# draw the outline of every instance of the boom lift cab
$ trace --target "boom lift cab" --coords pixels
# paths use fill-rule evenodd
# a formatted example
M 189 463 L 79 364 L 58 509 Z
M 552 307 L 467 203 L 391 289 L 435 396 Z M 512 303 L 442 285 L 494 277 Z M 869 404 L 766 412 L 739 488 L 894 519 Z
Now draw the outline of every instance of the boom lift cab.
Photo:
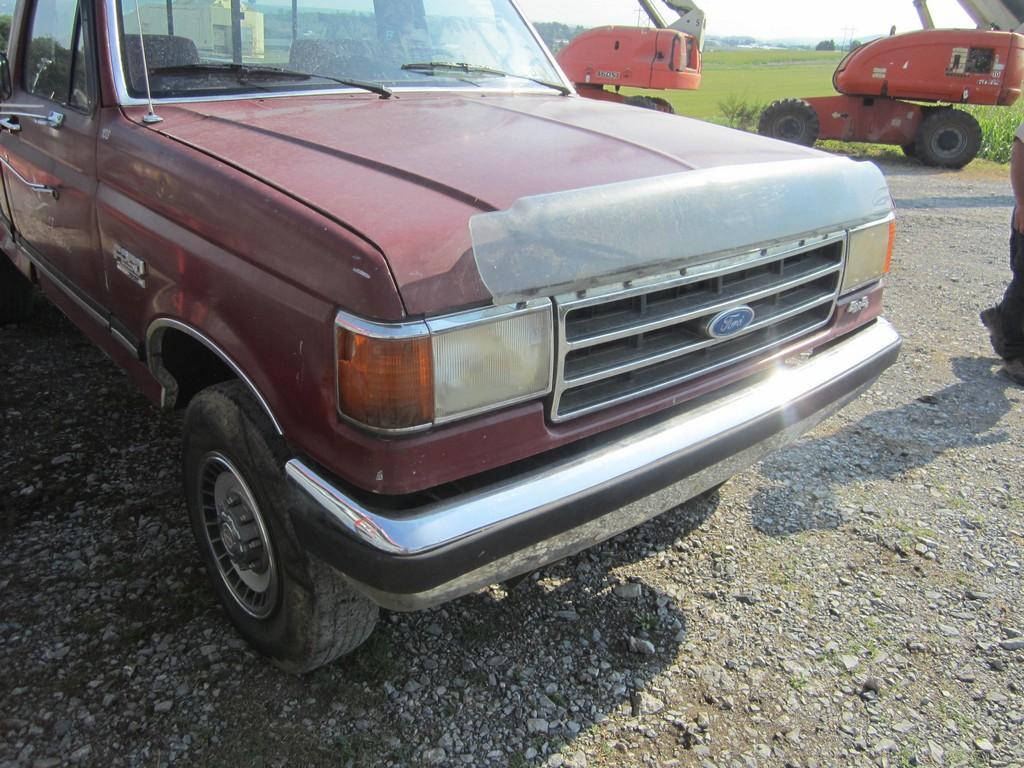
M 622 86 L 659 90 L 697 90 L 701 81 L 701 53 L 705 23 L 704 13 L 693 3 L 680 0 L 668 0 L 665 4 L 682 15 L 670 26 L 650 0 L 640 0 L 640 4 L 653 23 L 653 28 L 609 26 L 590 29 L 577 36 L 557 55 L 558 62 L 582 96 L 600 100 L 614 101 L 672 112 L 671 104 L 663 99 L 648 97 L 625 97 L 618 91 Z
M 927 30 L 879 39 L 853 50 L 840 64 L 833 77 L 833 83 L 839 94 L 904 98 L 924 101 L 1010 106 L 1019 98 L 1024 67 L 1024 36 L 1012 32 L 972 30 Z

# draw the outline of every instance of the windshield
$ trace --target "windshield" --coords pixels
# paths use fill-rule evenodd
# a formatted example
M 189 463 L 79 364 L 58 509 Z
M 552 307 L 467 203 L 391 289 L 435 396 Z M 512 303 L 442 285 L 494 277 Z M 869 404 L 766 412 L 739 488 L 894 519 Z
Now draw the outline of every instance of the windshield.
M 117 0 L 121 27 L 122 54 L 129 95 L 145 97 L 143 52 L 154 97 L 178 97 L 237 93 L 338 88 L 340 81 L 371 83 L 387 86 L 544 89 L 543 81 L 562 82 L 541 47 L 508 0 L 264 0 L 258 3 L 241 0 L 138 0 Z M 425 63 L 456 64 L 465 66 L 414 66 Z

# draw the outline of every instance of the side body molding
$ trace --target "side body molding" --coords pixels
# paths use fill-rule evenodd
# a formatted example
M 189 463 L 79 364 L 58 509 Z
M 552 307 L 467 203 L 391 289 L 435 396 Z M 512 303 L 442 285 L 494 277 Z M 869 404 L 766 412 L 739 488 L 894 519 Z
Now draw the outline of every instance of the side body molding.
M 175 330 L 185 334 L 202 344 L 217 356 L 251 391 L 269 418 L 276 432 L 283 437 L 283 429 L 263 396 L 249 376 L 214 342 L 201 332 L 183 322 L 170 318 L 160 318 L 151 322 L 146 335 L 146 344 L 147 364 L 151 373 L 161 385 L 161 407 L 173 407 L 178 391 L 177 383 L 174 378 L 163 365 L 162 344 L 166 330 Z

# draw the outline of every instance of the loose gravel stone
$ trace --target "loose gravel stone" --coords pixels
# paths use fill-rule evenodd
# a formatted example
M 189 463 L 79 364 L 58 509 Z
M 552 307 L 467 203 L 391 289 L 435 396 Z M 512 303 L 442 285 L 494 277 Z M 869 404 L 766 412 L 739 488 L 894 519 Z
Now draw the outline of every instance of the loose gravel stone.
M 433 748 L 424 752 L 423 757 L 424 762 L 429 765 L 440 765 L 446 760 L 447 754 L 445 750 L 441 748 Z
M 528 732 L 532 734 L 539 733 L 544 734 L 548 733 L 549 727 L 548 721 L 537 718 L 532 718 L 527 721 L 527 726 Z
M 628 645 L 630 650 L 634 653 L 644 655 L 653 655 L 657 652 L 652 642 L 644 639 L 639 639 L 630 635 L 628 639 Z
M 631 582 L 618 585 L 614 588 L 615 595 L 621 598 L 629 600 L 636 600 L 641 598 L 642 594 L 642 588 L 639 583 Z

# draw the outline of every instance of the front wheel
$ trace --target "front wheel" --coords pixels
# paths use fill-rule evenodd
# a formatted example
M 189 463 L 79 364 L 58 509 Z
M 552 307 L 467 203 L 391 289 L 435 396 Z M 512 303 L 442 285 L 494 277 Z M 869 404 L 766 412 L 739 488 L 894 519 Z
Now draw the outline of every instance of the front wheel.
M 962 110 L 947 107 L 934 110 L 923 120 L 914 143 L 916 157 L 926 165 L 937 167 L 957 169 L 962 168 L 974 159 L 981 147 L 982 131 L 976 119 L 970 114 Z
M 785 99 L 774 102 L 762 112 L 758 126 L 758 131 L 761 135 L 805 146 L 811 146 L 817 141 L 820 131 L 820 119 L 814 108 L 806 101 L 799 99 Z
M 31 313 L 33 297 L 33 286 L 4 254 L 0 252 L 0 324 L 20 322 L 28 319 Z
M 191 525 L 205 566 L 223 608 L 241 635 L 255 648 L 285 670 L 295 673 L 307 672 L 355 649 L 370 636 L 377 619 L 378 607 L 352 589 L 340 574 L 305 552 L 296 539 L 289 515 L 308 502 L 283 474 L 287 451 L 257 402 L 242 382 L 234 381 L 209 387 L 194 398 L 186 411 L 183 459 L 183 476 Z

